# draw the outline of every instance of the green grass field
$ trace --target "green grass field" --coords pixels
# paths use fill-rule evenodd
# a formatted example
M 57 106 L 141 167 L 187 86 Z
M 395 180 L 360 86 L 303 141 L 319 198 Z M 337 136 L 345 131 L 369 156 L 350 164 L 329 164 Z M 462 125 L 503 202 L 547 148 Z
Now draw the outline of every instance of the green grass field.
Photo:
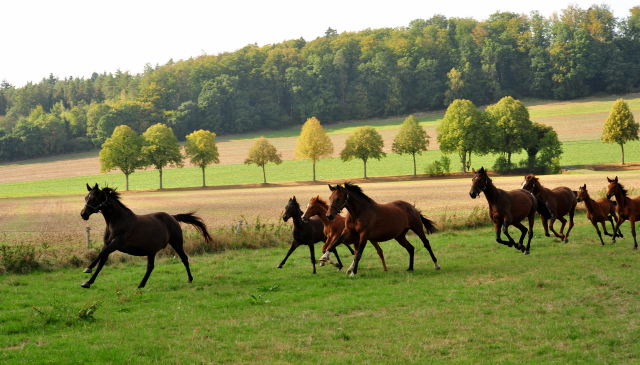
M 79 288 L 88 276 L 79 268 L 0 277 L 0 361 L 5 364 L 64 363 L 140 363 L 182 364 L 205 363 L 364 363 L 414 364 L 437 363 L 489 364 L 590 363 L 637 363 L 640 357 L 639 285 L 635 269 L 640 267 L 638 253 L 634 251 L 629 237 L 602 248 L 592 227 L 582 213 L 567 245 L 542 236 L 538 221 L 530 257 L 494 242 L 492 228 L 441 233 L 429 237 L 443 270 L 435 271 L 426 250 L 417 244 L 415 271 L 407 274 L 408 254 L 395 242 L 382 244 L 390 272 L 384 272 L 373 248 L 367 246 L 357 278 L 350 278 L 330 267 L 318 268 L 318 275 L 311 274 L 308 249 L 302 247 L 292 255 L 282 270 L 276 269 L 287 248 L 236 251 L 191 257 L 194 282 L 188 285 L 183 266 L 171 259 L 161 259 L 144 290 L 134 290 L 144 274 L 145 260 L 106 265 L 91 290 Z M 98 301 L 102 303 L 92 315 L 77 319 L 80 308 L 89 308 Z M 343 261 L 352 261 L 342 247 Z M 627 234 L 630 227 L 625 223 L 622 231 Z

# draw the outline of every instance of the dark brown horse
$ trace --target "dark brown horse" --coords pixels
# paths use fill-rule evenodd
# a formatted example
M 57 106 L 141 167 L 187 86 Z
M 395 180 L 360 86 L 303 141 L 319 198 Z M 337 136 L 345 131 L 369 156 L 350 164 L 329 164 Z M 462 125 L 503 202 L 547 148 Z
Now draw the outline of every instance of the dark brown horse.
M 636 221 L 640 220 L 640 196 L 633 198 L 634 199 L 627 197 L 627 191 L 618 181 L 617 175 L 613 181 L 607 177 L 609 184 L 608 189 L 607 198 L 616 197 L 617 210 L 618 216 L 617 223 L 614 232 L 620 232 L 619 227 L 625 220 L 629 220 L 631 226 L 631 230 L 634 241 L 634 250 L 637 250 L 638 246 L 636 238 L 635 223 Z M 612 239 L 612 243 L 615 243 L 615 235 Z
M 303 218 L 305 222 L 314 216 L 318 216 L 324 225 L 324 233 L 328 239 L 322 248 L 323 255 L 327 250 L 327 249 L 334 241 L 338 239 L 344 230 L 345 224 L 345 218 L 339 215 L 336 215 L 333 221 L 329 220 L 326 215 L 329 208 L 328 204 L 321 198 L 318 196 L 311 199 L 304 213 Z M 384 255 L 382 250 L 377 242 L 372 241 L 372 245 L 375 247 L 383 265 L 384 271 L 387 271 Z M 356 244 L 359 242 L 350 242 L 342 241 L 348 248 L 350 244 Z M 330 257 L 328 255 L 327 258 L 328 262 L 334 265 L 331 261 Z M 321 267 L 325 262 L 321 260 Z
M 615 233 L 615 225 L 614 220 L 617 221 L 616 208 L 616 203 L 606 198 L 603 198 L 596 200 L 591 199 L 587 190 L 586 184 L 578 188 L 577 195 L 577 201 L 579 202 L 584 201 L 587 212 L 587 216 L 595 228 L 603 246 L 604 246 L 604 242 L 602 238 L 601 233 L 596 223 L 601 223 L 605 235 L 610 236 L 614 236 L 608 233 L 606 228 L 605 221 L 609 220 Z M 616 236 L 623 238 L 622 234 L 619 231 Z
M 357 242 L 355 259 L 347 273 L 351 272 L 351 276 L 357 274 L 358 265 L 365 247 L 368 241 L 377 242 L 382 242 L 394 239 L 408 251 L 410 258 L 408 271 L 413 271 L 414 257 L 414 248 L 406 238 L 406 233 L 410 230 L 417 234 L 430 254 L 436 269 L 440 269 L 424 231 L 423 224 L 429 234 L 437 231 L 432 221 L 426 219 L 412 204 L 400 200 L 385 204 L 379 204 L 363 193 L 360 187 L 346 182 L 343 186 L 337 185 L 333 187 L 329 185 L 331 191 L 330 204 L 326 216 L 331 220 L 335 219 L 342 209 L 346 208 L 349 214 L 345 218 L 345 228 L 340 237 L 331 244 L 330 249 L 343 242 Z M 324 259 L 329 255 L 325 254 Z
M 482 168 L 478 171 L 472 170 L 476 174 L 472 179 L 472 185 L 469 195 L 474 199 L 482 193 L 484 193 L 489 205 L 490 210 L 489 214 L 494 224 L 497 242 L 520 250 L 526 255 L 530 253 L 530 243 L 533 236 L 533 226 L 538 203 L 536 199 L 530 192 L 523 189 L 519 189 L 508 191 L 496 188 L 487 174 L 486 169 Z M 508 225 L 512 225 L 520 230 L 522 234 L 517 244 L 508 233 Z M 529 225 L 529 229 L 525 228 L 521 222 L 528 217 Z M 501 230 L 507 237 L 508 241 L 501 240 Z M 528 242 L 526 248 L 523 243 L 528 231 Z M 550 218 L 550 214 L 546 211 L 545 217 Z
M 570 232 L 574 225 L 573 220 L 577 203 L 576 195 L 569 187 L 557 187 L 552 190 L 544 187 L 540 182 L 538 178 L 531 174 L 525 177 L 522 188 L 532 193 L 536 198 L 538 202 L 538 210 L 543 226 L 545 232 L 545 236 L 550 237 L 549 230 L 557 237 L 567 243 Z M 553 226 L 556 219 L 561 221 L 560 233 L 555 231 Z M 563 233 L 567 220 L 563 217 L 569 213 L 569 225 L 566 234 Z M 548 211 L 552 217 L 547 220 L 541 211 Z
M 98 265 L 90 280 L 81 285 L 85 288 L 90 288 L 107 260 L 109 255 L 115 251 L 119 251 L 136 256 L 147 256 L 147 268 L 145 276 L 138 287 L 143 289 L 154 267 L 154 263 L 157 252 L 165 248 L 169 243 L 181 259 L 187 271 L 189 284 L 193 279 L 190 270 L 187 256 L 183 248 L 183 239 L 182 230 L 178 221 L 194 226 L 208 243 L 212 240 L 202 220 L 191 213 L 172 215 L 162 212 L 143 215 L 136 215 L 120 201 L 119 193 L 113 189 L 106 187 L 100 190 L 97 183 L 92 189 L 87 183 L 88 194 L 85 199 L 86 204 L 81 212 L 81 217 L 87 221 L 92 214 L 101 212 L 106 222 L 106 228 L 103 239 L 104 245 L 97 257 L 83 273 L 91 273 L 93 268 Z
M 313 273 L 316 274 L 316 265 L 314 244 L 318 242 L 326 242 L 327 238 L 324 233 L 324 226 L 319 217 L 313 217 L 306 222 L 301 219 L 303 214 L 295 197 L 289 199 L 288 203 L 285 207 L 285 211 L 283 214 L 283 219 L 286 223 L 290 217 L 293 221 L 293 228 L 292 232 L 293 238 L 291 245 L 285 257 L 276 268 L 282 268 L 290 255 L 301 245 L 307 245 L 310 250 L 311 260 L 313 267 Z M 337 252 L 334 247 L 332 251 L 335 255 L 338 262 L 337 266 L 340 270 L 343 266 Z

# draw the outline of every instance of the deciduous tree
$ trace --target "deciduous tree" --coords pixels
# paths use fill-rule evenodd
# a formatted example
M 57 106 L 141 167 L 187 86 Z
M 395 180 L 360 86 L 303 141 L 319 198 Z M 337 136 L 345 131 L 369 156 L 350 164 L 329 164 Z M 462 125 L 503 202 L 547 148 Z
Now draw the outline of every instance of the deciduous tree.
M 316 181 L 316 171 L 315 169 L 316 161 L 324 157 L 330 156 L 334 151 L 333 144 L 317 118 L 313 117 L 306 121 L 301 130 L 301 133 L 296 142 L 295 158 L 300 159 L 308 159 L 312 161 L 313 165 L 313 181 Z
M 282 163 L 281 154 L 277 152 L 276 148 L 262 135 L 254 144 L 249 151 L 248 158 L 243 162 L 248 165 L 255 164 L 262 167 L 263 173 L 264 182 L 266 185 L 266 177 L 265 166 L 268 162 L 272 162 L 278 165 Z
M 142 138 L 135 133 L 131 128 L 125 125 L 121 125 L 116 128 L 111 136 L 103 143 L 99 159 L 101 166 L 101 172 L 105 173 L 115 169 L 118 169 L 125 174 L 126 182 L 126 190 L 129 190 L 128 178 L 130 174 L 144 167 L 144 163 L 141 156 Z
M 159 123 L 148 128 L 143 134 L 143 144 L 141 152 L 147 166 L 152 165 L 159 170 L 160 184 L 160 189 L 162 189 L 162 169 L 167 166 L 172 166 L 183 167 L 183 159 L 177 139 L 172 130 L 164 124 Z
M 466 172 L 470 166 L 472 153 L 481 154 L 485 154 L 488 150 L 486 137 L 488 133 L 488 127 L 487 120 L 471 101 L 458 99 L 452 102 L 448 108 L 442 121 L 437 130 L 438 135 L 437 140 L 440 145 L 440 149 L 444 154 L 455 153 L 459 154 L 462 165 L 462 171 Z
M 384 142 L 381 135 L 372 126 L 364 126 L 356 128 L 355 132 L 346 138 L 345 147 L 340 154 L 342 160 L 346 162 L 354 158 L 362 159 L 364 163 L 364 178 L 367 179 L 366 170 L 366 164 L 369 159 L 374 158 L 378 160 L 387 155 L 382 149 L 384 146 Z
M 633 114 L 631 113 L 627 104 L 623 99 L 618 99 L 613 105 L 612 109 L 603 127 L 602 140 L 605 143 L 616 143 L 621 146 L 622 156 L 622 165 L 624 165 L 624 144 L 629 141 L 638 140 L 639 138 L 639 125 L 635 122 Z
M 533 125 L 530 119 L 528 111 L 524 104 L 520 101 L 515 99 L 510 96 L 506 96 L 497 103 L 486 108 L 486 115 L 490 117 L 491 129 L 491 140 L 493 144 L 492 149 L 497 153 L 506 154 L 508 166 L 511 166 L 511 154 L 518 153 L 529 145 L 532 137 L 533 129 Z
M 203 177 L 203 187 L 206 186 L 205 179 L 205 168 L 212 163 L 219 164 L 219 155 L 215 140 L 216 134 L 209 131 L 201 130 L 192 133 L 186 136 L 187 142 L 185 145 L 185 149 L 186 157 L 190 158 L 191 163 L 201 168 Z
M 418 120 L 412 115 L 406 118 L 401 127 L 399 132 L 395 137 L 392 147 L 392 151 L 401 155 L 404 154 L 410 154 L 413 156 L 414 176 L 416 175 L 416 161 L 415 157 L 416 153 L 421 155 L 422 151 L 426 151 L 429 144 L 429 137 L 424 129 L 419 124 Z

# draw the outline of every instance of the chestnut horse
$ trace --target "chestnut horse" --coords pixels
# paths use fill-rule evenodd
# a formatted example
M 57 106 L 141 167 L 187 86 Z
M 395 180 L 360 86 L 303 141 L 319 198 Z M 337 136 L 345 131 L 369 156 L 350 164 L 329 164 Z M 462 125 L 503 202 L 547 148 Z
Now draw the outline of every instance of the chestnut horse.
M 597 223 L 601 224 L 605 235 L 610 236 L 614 236 L 608 233 L 605 224 L 605 220 L 609 220 L 616 236 L 623 238 L 622 234 L 619 232 L 616 233 L 614 220 L 617 221 L 616 208 L 616 203 L 606 198 L 601 198 L 596 201 L 590 198 L 586 185 L 579 187 L 577 194 L 577 201 L 579 202 L 584 201 L 587 212 L 587 217 L 595 227 L 603 247 L 605 245 L 598 227 Z
M 318 216 L 324 225 L 324 233 L 328 239 L 322 248 L 322 252 L 326 253 L 327 249 L 333 242 L 339 238 L 343 231 L 345 226 L 345 218 L 337 214 L 332 222 L 326 216 L 329 206 L 323 199 L 318 196 L 311 199 L 303 216 L 305 222 L 314 216 Z M 383 265 L 384 271 L 388 271 L 386 265 L 383 252 L 378 243 L 372 241 L 372 245 L 375 247 Z M 350 244 L 357 244 L 357 241 L 351 242 L 342 241 L 348 248 Z M 327 261 L 335 266 L 335 264 L 331 262 L 330 256 L 327 256 Z M 320 267 L 324 265 L 324 261 L 321 261 Z
M 285 211 L 282 218 L 286 223 L 290 217 L 293 221 L 293 228 L 292 232 L 293 238 L 291 245 L 285 257 L 276 268 L 282 268 L 290 255 L 301 245 L 306 245 L 309 247 L 311 260 L 313 267 L 313 273 L 316 274 L 315 255 L 314 244 L 318 242 L 326 242 L 327 237 L 324 233 L 324 226 L 319 217 L 313 217 L 306 222 L 302 221 L 302 213 L 299 204 L 295 197 L 289 199 L 288 203 L 285 208 Z M 337 252 L 334 247 L 333 251 L 339 264 L 337 266 L 340 270 L 343 266 Z
M 106 228 L 103 239 L 105 244 L 97 257 L 83 272 L 91 273 L 93 268 L 98 264 L 96 271 L 88 281 L 81 285 L 85 288 L 90 288 L 110 255 L 114 250 L 137 256 L 147 256 L 147 268 L 146 273 L 138 288 L 143 288 L 154 268 L 155 255 L 169 244 L 181 259 L 187 271 L 189 284 L 193 279 L 190 270 L 187 256 L 183 248 L 183 235 L 179 222 L 190 224 L 203 236 L 206 242 L 213 241 L 202 220 L 191 213 L 172 215 L 162 212 L 143 215 L 136 215 L 120 201 L 120 195 L 116 190 L 106 187 L 100 190 L 97 183 L 92 189 L 87 183 L 88 194 L 85 199 L 86 204 L 81 212 L 81 218 L 87 221 L 92 214 L 101 212 L 106 222 Z
M 348 272 L 353 277 L 357 272 L 358 265 L 365 247 L 368 241 L 377 242 L 382 242 L 394 239 L 408 251 L 410 258 L 408 271 L 413 271 L 414 257 L 414 248 L 406 238 L 406 233 L 411 230 L 418 235 L 429 252 L 434 263 L 435 269 L 440 269 L 424 231 L 423 224 L 429 234 L 437 231 L 432 221 L 427 219 L 410 203 L 400 200 L 384 204 L 379 204 L 363 193 L 361 188 L 346 182 L 344 186 L 337 185 L 333 187 L 329 185 L 331 192 L 329 209 L 326 214 L 328 220 L 334 220 L 341 211 L 346 208 L 349 214 L 345 218 L 345 227 L 340 237 L 331 243 L 330 249 L 343 242 L 359 242 L 356 246 L 356 256 Z M 325 253 L 322 259 L 327 259 L 329 253 Z
M 632 199 L 627 196 L 627 191 L 618 181 L 617 175 L 613 181 L 607 177 L 609 184 L 608 189 L 607 198 L 616 197 L 617 210 L 618 216 L 617 223 L 614 232 L 620 232 L 619 227 L 625 220 L 629 220 L 631 227 L 631 231 L 634 241 L 634 250 L 637 250 L 638 246 L 636 238 L 635 222 L 640 219 L 640 196 L 636 197 Z M 612 239 L 612 243 L 615 243 L 615 235 Z
M 487 174 L 486 170 L 482 167 L 479 171 L 472 170 L 476 174 L 472 179 L 472 185 L 469 195 L 474 199 L 483 192 L 489 204 L 490 212 L 490 217 L 494 223 L 497 242 L 520 250 L 527 256 L 530 252 L 530 243 L 533 236 L 533 226 L 536 212 L 538 208 L 538 203 L 535 197 L 528 191 L 523 189 L 519 189 L 508 191 L 496 188 Z M 520 230 L 522 234 L 517 244 L 508 233 L 508 225 L 512 225 Z M 529 225 L 529 229 L 525 228 L 520 221 L 528 217 Z M 507 237 L 508 241 L 501 240 L 501 230 Z M 528 231 L 528 242 L 526 248 L 523 243 Z M 546 218 L 550 218 L 550 213 L 543 210 L 543 214 Z
M 522 188 L 532 193 L 536 198 L 538 202 L 538 209 L 545 233 L 545 236 L 550 237 L 549 230 L 557 237 L 567 243 L 570 232 L 574 225 L 573 220 L 577 203 L 576 195 L 569 187 L 557 187 L 552 190 L 544 187 L 540 182 L 538 178 L 531 174 L 525 177 Z M 555 231 L 553 226 L 556 219 L 560 220 L 562 224 L 559 233 Z M 548 220 L 540 213 L 541 210 L 548 210 L 552 217 Z M 569 213 L 569 225 L 565 236 L 563 233 L 567 221 L 564 216 Z

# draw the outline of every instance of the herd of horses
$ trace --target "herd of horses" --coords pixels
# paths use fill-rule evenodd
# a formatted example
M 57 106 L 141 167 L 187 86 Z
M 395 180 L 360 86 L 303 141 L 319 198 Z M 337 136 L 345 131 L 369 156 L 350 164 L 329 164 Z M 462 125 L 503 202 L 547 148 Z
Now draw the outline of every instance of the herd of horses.
M 285 222 L 291 218 L 293 222 L 293 240 L 287 254 L 277 268 L 282 268 L 291 254 L 301 245 L 308 245 L 314 274 L 316 274 L 315 243 L 323 242 L 320 266 L 328 262 L 342 270 L 343 266 L 336 248 L 342 243 L 355 258 L 346 272 L 352 276 L 357 274 L 358 266 L 367 243 L 371 242 L 380 257 L 384 271 L 387 271 L 384 255 L 378 243 L 395 239 L 409 254 L 409 272 L 414 268 L 414 247 L 406 238 L 409 229 L 418 236 L 429 253 L 437 271 L 440 267 L 426 236 L 437 231 L 433 222 L 423 216 L 415 206 L 402 200 L 379 204 L 365 194 L 359 186 L 346 182 L 329 187 L 331 194 L 327 203 L 318 195 L 310 200 L 303 213 L 295 196 L 288 201 L 282 218 Z M 474 199 L 483 193 L 489 205 L 489 214 L 494 225 L 497 242 L 517 249 L 526 255 L 530 253 L 535 215 L 540 215 L 546 237 L 556 236 L 566 243 L 574 224 L 573 220 L 577 203 L 583 201 L 587 210 L 587 216 L 594 226 L 604 247 L 598 223 L 602 226 L 605 235 L 612 237 L 612 243 L 623 236 L 619 228 L 626 219 L 630 222 L 634 245 L 637 251 L 635 223 L 640 217 L 640 197 L 628 198 L 626 189 L 615 179 L 607 179 L 609 184 L 606 198 L 591 200 L 585 183 L 576 192 L 567 187 L 545 188 L 534 175 L 527 175 L 520 189 L 505 191 L 494 186 L 485 169 L 475 170 L 469 195 Z M 117 251 L 133 255 L 147 257 L 147 269 L 139 288 L 144 287 L 153 269 L 156 254 L 169 244 L 181 259 L 187 271 L 189 284 L 193 280 L 187 256 L 183 248 L 183 236 L 179 221 L 193 226 L 208 243 L 212 240 L 204 222 L 192 212 L 173 215 L 161 212 L 138 216 L 124 205 L 116 189 L 87 186 L 88 194 L 80 216 L 86 221 L 94 213 L 101 212 L 106 222 L 103 248 L 96 258 L 83 272 L 90 273 L 97 267 L 90 279 L 81 286 L 89 289 L 111 253 Z M 517 243 L 508 232 L 509 225 L 518 228 L 522 234 Z M 611 222 L 613 233 L 607 233 L 605 221 Z M 558 233 L 554 228 L 555 220 L 562 222 Z M 528 218 L 528 228 L 521 223 Z M 332 252 L 337 262 L 330 260 Z M 346 209 L 345 216 L 339 214 Z M 507 240 L 501 238 L 503 232 Z M 526 247 L 524 239 L 528 235 Z

